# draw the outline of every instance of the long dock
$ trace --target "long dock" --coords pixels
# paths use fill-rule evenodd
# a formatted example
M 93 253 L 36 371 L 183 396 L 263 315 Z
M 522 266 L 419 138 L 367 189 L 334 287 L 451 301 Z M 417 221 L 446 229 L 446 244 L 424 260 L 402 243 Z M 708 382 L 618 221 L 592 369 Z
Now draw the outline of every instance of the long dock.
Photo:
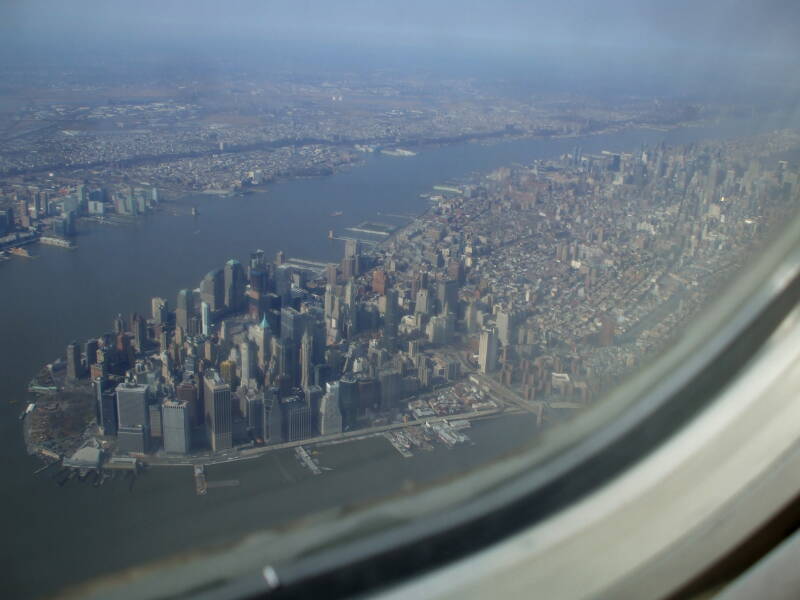
M 217 481 L 208 481 L 206 485 L 207 489 L 215 488 L 228 487 L 236 487 L 240 485 L 240 480 L 219 480 Z
M 400 454 L 405 458 L 409 458 L 413 457 L 413 455 L 408 448 L 406 448 L 401 442 L 398 432 L 385 432 L 383 435 Z
M 364 233 L 372 235 L 386 236 L 387 238 L 390 234 L 391 236 L 390 232 L 354 227 L 347 227 L 346 230 L 355 232 L 360 233 Z
M 201 496 L 207 494 L 208 485 L 207 483 L 203 465 L 194 465 L 194 473 L 196 489 L 196 493 Z
M 303 446 L 297 446 L 295 449 L 295 454 L 300 460 L 314 475 L 318 475 L 322 473 L 322 471 L 318 464 L 316 463 Z

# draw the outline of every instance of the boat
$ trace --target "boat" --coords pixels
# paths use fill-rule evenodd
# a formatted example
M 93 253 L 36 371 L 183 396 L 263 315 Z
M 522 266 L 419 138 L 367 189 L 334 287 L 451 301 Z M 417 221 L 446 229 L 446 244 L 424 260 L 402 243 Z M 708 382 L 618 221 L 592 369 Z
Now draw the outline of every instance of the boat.
M 199 213 L 197 207 L 195 206 L 193 206 L 191 210 L 192 217 L 193 216 L 198 216 Z
M 35 403 L 29 403 L 24 411 L 20 414 L 19 419 L 21 421 L 25 419 L 25 417 L 33 411 L 35 407 Z
M 31 258 L 31 255 L 26 248 L 20 247 L 14 247 L 8 251 L 12 254 L 23 257 Z
M 335 211 L 329 215 L 332 217 L 338 217 L 343 215 L 343 212 L 341 211 Z

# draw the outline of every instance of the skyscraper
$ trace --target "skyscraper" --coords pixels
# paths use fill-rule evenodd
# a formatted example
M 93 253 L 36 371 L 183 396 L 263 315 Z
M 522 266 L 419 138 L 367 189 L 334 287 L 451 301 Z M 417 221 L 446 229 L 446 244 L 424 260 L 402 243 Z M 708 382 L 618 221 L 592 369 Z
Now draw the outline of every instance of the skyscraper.
M 95 380 L 95 391 L 97 399 L 97 420 L 103 434 L 107 436 L 113 436 L 117 434 L 117 422 L 116 399 L 114 390 L 108 388 L 108 383 L 106 379 L 99 377 Z
M 249 279 L 252 289 L 262 294 L 268 293 L 268 273 L 266 267 L 265 255 L 263 250 L 257 250 L 250 255 L 249 274 Z
M 326 392 L 321 401 L 319 411 L 319 426 L 321 435 L 326 435 L 340 433 L 342 432 L 342 415 L 339 403 L 339 382 L 326 383 Z
M 161 298 L 153 297 L 151 303 L 152 317 L 156 325 L 163 325 L 167 320 L 167 301 Z
M 201 301 L 207 303 L 211 312 L 214 313 L 223 309 L 226 304 L 225 287 L 225 277 L 222 269 L 214 269 L 205 275 L 200 284 L 200 297 Z
M 281 410 L 283 438 L 286 441 L 295 441 L 305 439 L 313 435 L 311 410 L 304 397 L 296 396 L 292 396 L 282 400 L 280 404 Z
M 438 282 L 437 291 L 437 298 L 439 305 L 439 310 L 440 314 L 445 314 L 448 312 L 458 313 L 458 281 L 453 279 L 447 280 Z
M 240 345 L 240 373 L 241 385 L 247 387 L 254 386 L 256 379 L 256 367 L 255 363 L 256 353 L 253 343 L 248 340 L 244 342 Z
M 290 307 L 281 309 L 280 337 L 282 341 L 291 343 L 292 345 L 299 346 L 306 328 L 306 315 Z
M 344 377 L 338 382 L 339 396 L 339 402 L 342 418 L 342 426 L 344 431 L 348 430 L 356 425 L 358 417 L 358 408 L 359 400 L 358 381 L 350 377 Z
M 67 346 L 66 354 L 67 356 L 67 378 L 73 380 L 80 379 L 83 375 L 83 366 L 81 360 L 81 352 L 79 343 L 74 341 Z
M 238 311 L 243 308 L 245 300 L 244 296 L 245 284 L 244 272 L 241 264 L 238 260 L 231 259 L 225 264 L 224 273 L 224 297 L 225 305 L 229 310 Z
M 149 435 L 149 416 L 147 406 L 148 391 L 146 385 L 141 385 L 128 382 L 118 384 L 116 391 L 118 426 L 118 450 L 125 452 L 143 453 L 147 450 Z
M 205 374 L 204 381 L 205 389 L 204 393 L 205 419 L 212 451 L 215 452 L 232 447 L 232 403 L 230 386 L 224 382 L 215 370 L 209 369 Z
M 91 366 L 97 362 L 97 356 L 99 344 L 97 339 L 89 339 L 85 345 L 86 365 Z
M 496 316 L 497 332 L 497 336 L 500 343 L 504 346 L 508 346 L 514 338 L 513 331 L 514 316 L 511 311 L 505 308 L 503 308 L 498 311 Z
M 204 412 L 200 402 L 197 385 L 195 383 L 192 375 L 185 375 L 183 380 L 176 388 L 177 401 L 187 404 L 187 410 L 190 426 L 195 426 L 203 423 Z
M 189 405 L 185 402 L 170 400 L 165 400 L 162 406 L 163 424 L 164 444 L 164 448 L 167 453 L 185 454 L 191 450 L 190 433 Z
M 313 339 L 307 330 L 302 336 L 300 356 L 301 386 L 305 391 L 312 383 L 313 375 Z
M 398 327 L 400 320 L 400 308 L 398 304 L 398 296 L 397 291 L 393 289 L 386 290 L 386 306 L 384 318 L 384 327 L 383 334 L 385 339 L 391 342 L 397 337 Z
M 181 328 L 187 334 L 189 334 L 190 321 L 194 315 L 194 299 L 192 290 L 184 289 L 179 291 L 176 304 L 176 326 Z
M 210 307 L 208 303 L 202 300 L 201 305 L 201 331 L 202 335 L 206 337 L 210 335 L 211 318 L 211 314 Z
M 481 373 L 489 373 L 497 369 L 497 336 L 494 328 L 486 328 L 481 333 L 479 347 L 479 365 Z
M 131 320 L 134 337 L 134 345 L 137 351 L 141 353 L 145 350 L 147 343 L 147 321 L 135 312 Z
M 265 314 L 259 325 L 254 325 L 249 328 L 249 338 L 255 344 L 257 353 L 256 356 L 256 363 L 262 374 L 265 372 L 267 363 L 271 354 L 272 332 Z

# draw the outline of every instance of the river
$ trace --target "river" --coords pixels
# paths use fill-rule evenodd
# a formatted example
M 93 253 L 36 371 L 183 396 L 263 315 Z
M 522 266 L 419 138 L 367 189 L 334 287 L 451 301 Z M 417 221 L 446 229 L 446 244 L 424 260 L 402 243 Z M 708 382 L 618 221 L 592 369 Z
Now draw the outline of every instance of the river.
M 68 342 L 111 330 L 114 315 L 136 311 L 149 315 L 150 297 L 163 296 L 173 304 L 178 289 L 197 286 L 202 275 L 233 257 L 245 261 L 250 250 L 261 248 L 270 256 L 283 249 L 287 256 L 322 261 L 339 260 L 343 249 L 340 242 L 327 240 L 328 229 L 342 230 L 365 220 L 380 220 L 378 213 L 420 213 L 428 204 L 418 196 L 434 185 L 515 162 L 524 163 L 569 152 L 579 143 L 585 153 L 629 150 L 663 141 L 674 144 L 734 135 L 737 129 L 727 124 L 669 131 L 638 130 L 579 139 L 515 140 L 488 144 L 468 143 L 422 149 L 413 158 L 365 154 L 364 163 L 325 178 L 288 181 L 271 185 L 266 192 L 231 198 L 197 196 L 188 200 L 199 207 L 198 217 L 166 210 L 129 226 L 88 225 L 81 230 L 76 251 L 38 245 L 33 259 L 16 258 L 0 264 L 0 453 L 3 459 L 0 563 L 3 567 L 0 595 L 5 598 L 41 596 L 100 574 L 231 539 L 259 527 L 268 527 L 332 506 L 384 496 L 464 470 L 503 454 L 531 437 L 531 417 L 506 417 L 477 424 L 468 434 L 477 444 L 450 450 L 443 448 L 404 460 L 382 437 L 320 448 L 319 463 L 332 469 L 317 477 L 301 467 L 291 451 L 273 452 L 261 458 L 209 468 L 210 479 L 240 479 L 239 487 L 214 488 L 203 498 L 195 495 L 191 468 L 151 469 L 132 488 L 118 480 L 98 488 L 72 481 L 60 489 L 47 473 L 32 474 L 42 463 L 26 455 L 18 416 L 27 383 L 40 367 L 63 353 Z

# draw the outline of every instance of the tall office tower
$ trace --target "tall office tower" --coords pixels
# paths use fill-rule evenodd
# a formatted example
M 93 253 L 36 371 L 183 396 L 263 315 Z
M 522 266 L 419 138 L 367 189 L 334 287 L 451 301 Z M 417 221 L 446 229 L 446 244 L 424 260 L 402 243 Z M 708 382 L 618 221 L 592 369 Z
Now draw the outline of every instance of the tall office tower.
M 481 333 L 479 345 L 479 367 L 481 372 L 485 374 L 495 371 L 497 367 L 497 336 L 494 328 L 486 328 Z
M 167 323 L 167 315 L 168 309 L 166 300 L 155 296 L 151 301 L 151 308 L 153 321 L 157 325 L 162 325 Z
M 334 318 L 334 311 L 335 299 L 334 286 L 328 283 L 325 288 L 324 301 L 324 315 L 326 319 Z
M 285 261 L 285 255 L 283 251 L 279 250 L 276 254 L 275 265 L 279 267 L 280 266 L 284 265 Z
M 325 362 L 325 353 L 327 342 L 327 335 L 325 323 L 324 312 L 318 307 L 309 307 L 306 312 L 307 324 L 307 330 L 312 338 L 313 345 L 312 348 L 312 363 L 315 365 L 321 364 Z
M 449 312 L 458 313 L 458 281 L 451 279 L 443 281 L 439 281 L 437 287 L 437 298 L 439 306 L 439 314 L 446 314 Z
M 264 294 L 268 292 L 268 273 L 266 267 L 265 255 L 263 250 L 257 250 L 251 254 L 250 259 L 249 270 L 248 274 L 251 287 L 260 294 Z
M 281 309 L 281 325 L 280 338 L 284 341 L 288 341 L 298 347 L 302 339 L 303 334 L 306 329 L 307 316 L 290 307 Z
M 338 273 L 337 274 L 338 266 L 334 263 L 329 263 L 326 267 L 326 283 L 330 285 L 336 285 L 337 281 L 337 277 Z
M 232 410 L 231 387 L 225 383 L 215 370 L 210 369 L 205 372 L 204 379 L 204 392 L 205 420 L 211 446 L 213 452 L 232 448 Z
M 265 397 L 263 391 L 259 391 L 248 394 L 246 399 L 247 405 L 246 412 L 248 425 L 248 429 L 255 438 L 265 440 Z
M 119 334 L 124 333 L 127 329 L 127 325 L 124 318 L 122 314 L 118 314 L 114 321 L 114 333 Z
M 357 276 L 356 257 L 343 257 L 341 267 L 342 275 L 343 279 L 348 280 L 348 281 Z
M 255 344 L 256 350 L 256 363 L 259 370 L 264 373 L 271 354 L 272 332 L 265 315 L 259 324 L 250 326 L 248 333 L 249 339 Z
M 358 381 L 350 376 L 345 376 L 339 382 L 339 403 L 342 416 L 342 426 L 344 431 L 351 429 L 356 425 L 358 417 L 359 392 L 358 385 Z
M 165 400 L 162 405 L 162 413 L 164 449 L 167 453 L 174 454 L 186 454 L 190 451 L 191 447 L 189 408 L 188 403 L 174 400 Z
M 183 381 L 176 387 L 176 396 L 178 402 L 186 403 L 187 407 L 187 412 L 190 426 L 195 426 L 203 423 L 203 411 L 198 394 L 198 388 L 191 375 L 184 377 Z
M 190 330 L 190 321 L 194 315 L 194 302 L 193 291 L 188 289 L 184 289 L 179 291 L 177 298 L 176 309 L 176 326 L 182 329 L 187 335 Z
M 505 347 L 512 343 L 515 337 L 513 334 L 513 328 L 514 316 L 510 310 L 502 307 L 497 313 L 496 317 L 497 337 L 499 342 Z
M 319 427 L 321 435 L 328 435 L 342 432 L 342 415 L 339 403 L 339 382 L 326 383 L 326 392 L 321 401 L 319 411 Z
M 66 350 L 67 360 L 67 379 L 74 380 L 81 378 L 83 375 L 83 366 L 81 360 L 81 355 L 80 344 L 76 341 L 74 341 L 68 345 Z
M 245 300 L 244 296 L 245 288 L 245 283 L 244 272 L 241 263 L 236 260 L 232 259 L 226 262 L 224 270 L 224 297 L 225 305 L 229 310 L 238 311 L 243 308 Z
M 109 389 L 108 382 L 104 377 L 99 377 L 94 380 L 95 391 L 97 400 L 97 421 L 104 436 L 116 436 L 117 430 L 116 396 L 113 389 Z
M 282 427 L 282 419 L 277 388 L 272 387 L 264 390 L 264 420 L 263 429 L 265 442 L 272 444 L 283 442 Z
M 360 266 L 361 260 L 361 246 L 359 240 L 353 239 L 347 239 L 345 245 L 345 250 L 342 262 L 342 267 L 343 277 L 346 279 L 350 279 L 361 274 Z
M 17 211 L 17 217 L 19 221 L 19 226 L 23 229 L 27 229 L 31 226 L 31 222 L 26 199 L 22 198 L 18 200 Z
M 402 383 L 403 385 L 402 374 L 397 370 L 391 370 L 381 373 L 379 377 L 380 387 L 380 406 L 382 410 L 387 410 L 396 407 L 402 395 Z
M 4 236 L 13 230 L 14 226 L 14 221 L 13 210 L 10 208 L 0 209 L 0 236 Z
M 350 280 L 345 284 L 344 297 L 344 302 L 347 307 L 352 307 L 356 298 L 356 292 L 355 287 L 352 280 Z
M 210 308 L 208 303 L 204 301 L 201 301 L 201 331 L 202 335 L 207 337 L 210 335 L 211 317 L 211 313 Z
M 301 344 L 300 359 L 301 381 L 300 381 L 302 389 L 306 389 L 313 383 L 313 339 L 307 330 L 302 337 Z
M 118 384 L 116 391 L 118 426 L 118 449 L 123 452 L 144 453 L 148 447 L 149 435 L 149 417 L 147 405 L 148 395 L 148 389 L 146 385 L 136 384 L 129 382 Z
M 275 343 L 275 347 L 278 376 L 282 378 L 284 385 L 281 389 L 282 393 L 287 390 L 283 388 L 290 388 L 299 384 L 299 347 L 286 340 L 281 340 Z
M 347 239 L 345 245 L 345 249 L 344 254 L 345 258 L 359 257 L 361 253 L 361 244 L 359 240 L 355 239 Z
M 281 305 L 286 306 L 290 303 L 291 299 L 292 277 L 292 269 L 288 265 L 282 264 L 275 269 L 275 288 L 277 296 L 280 298 Z
M 241 385 L 245 387 L 253 387 L 257 385 L 256 368 L 256 354 L 255 345 L 248 340 L 240 343 L 240 371 Z
M 256 268 L 265 266 L 266 262 L 264 250 L 258 249 L 250 254 L 249 268 L 251 271 Z
M 477 317 L 478 311 L 476 302 L 470 301 L 467 305 L 465 311 L 465 322 L 467 329 L 471 333 L 477 331 L 478 324 L 477 321 Z
M 398 295 L 397 291 L 393 289 L 386 290 L 386 305 L 384 317 L 384 322 L 383 335 L 386 341 L 391 342 L 396 339 L 401 316 L 401 312 L 398 303 Z
M 88 196 L 88 192 L 84 184 L 79 184 L 76 188 L 76 193 L 75 193 L 77 201 L 82 205 L 86 202 Z
M 286 441 L 295 441 L 305 439 L 313 435 L 313 427 L 311 409 L 303 397 L 297 396 L 292 396 L 282 400 L 280 404 L 282 425 L 283 439 Z
M 431 306 L 430 291 L 426 288 L 421 288 L 417 293 L 416 297 L 415 312 L 424 315 L 429 315 L 431 312 Z
M 135 312 L 131 320 L 132 324 L 132 329 L 134 336 L 134 345 L 138 353 L 142 353 L 145 349 L 147 344 L 147 325 L 146 320 L 136 313 Z
M 91 339 L 86 342 L 85 346 L 86 364 L 89 367 L 97 363 L 98 348 L 99 346 L 97 339 Z
M 431 344 L 438 345 L 446 344 L 448 342 L 447 331 L 447 317 L 444 315 L 434 315 L 428 322 L 426 330 L 426 334 Z
M 154 442 L 153 447 L 163 436 L 163 431 L 161 405 L 157 404 L 150 404 L 148 407 L 148 413 L 149 425 L 150 439 Z
M 226 304 L 225 287 L 225 276 L 222 269 L 217 268 L 207 273 L 201 281 L 200 286 L 200 297 L 201 301 L 207 303 L 211 312 L 215 313 L 223 309 Z
M 232 360 L 228 359 L 220 362 L 219 365 L 219 374 L 222 380 L 229 385 L 232 392 L 236 389 L 238 381 L 236 373 L 236 362 Z

